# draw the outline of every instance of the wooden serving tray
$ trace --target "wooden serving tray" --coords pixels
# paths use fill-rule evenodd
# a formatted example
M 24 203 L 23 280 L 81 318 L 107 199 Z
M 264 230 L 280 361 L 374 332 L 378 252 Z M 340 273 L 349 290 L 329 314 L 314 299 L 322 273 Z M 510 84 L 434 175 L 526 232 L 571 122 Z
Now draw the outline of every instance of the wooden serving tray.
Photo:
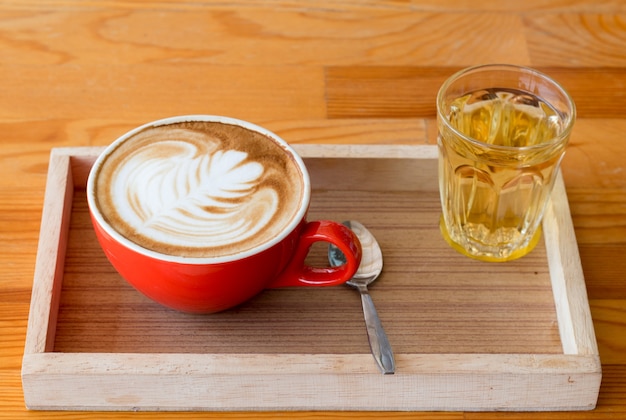
M 587 410 L 595 407 L 601 380 L 601 366 L 564 184 L 559 178 L 543 222 L 544 240 L 529 256 L 509 263 L 486 263 L 467 258 L 452 250 L 440 236 L 436 151 L 434 146 L 346 146 L 296 145 L 309 169 L 314 187 L 309 219 L 357 220 L 369 227 L 381 244 L 385 263 L 383 273 L 370 290 L 396 355 L 396 374 L 381 375 L 369 351 L 359 294 L 348 287 L 271 289 L 235 309 L 212 315 L 190 315 L 168 310 L 140 295 L 114 271 L 99 248 L 89 220 L 84 188 L 89 170 L 102 148 L 53 149 L 51 155 L 22 372 L 25 402 L 30 409 L 118 410 Z M 311 264 L 325 264 L 325 247 L 314 245 L 310 258 Z

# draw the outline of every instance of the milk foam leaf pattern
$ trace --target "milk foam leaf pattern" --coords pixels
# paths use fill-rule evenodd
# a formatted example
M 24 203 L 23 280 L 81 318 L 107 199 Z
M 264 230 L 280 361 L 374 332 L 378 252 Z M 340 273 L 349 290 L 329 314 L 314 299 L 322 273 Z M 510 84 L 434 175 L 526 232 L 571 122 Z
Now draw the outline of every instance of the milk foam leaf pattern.
M 234 150 L 218 150 L 211 153 L 199 153 L 194 145 L 185 143 L 176 147 L 177 153 L 167 160 L 152 157 L 148 147 L 132 156 L 114 181 L 118 190 L 127 191 L 128 195 L 116 194 L 128 203 L 118 203 L 117 208 L 127 210 L 125 217 L 139 233 L 158 241 L 162 238 L 170 242 L 180 241 L 180 244 L 202 247 L 221 246 L 237 238 L 244 239 L 256 234 L 272 219 L 278 205 L 278 193 L 267 186 L 260 186 L 264 170 L 260 163 L 249 160 L 246 153 Z

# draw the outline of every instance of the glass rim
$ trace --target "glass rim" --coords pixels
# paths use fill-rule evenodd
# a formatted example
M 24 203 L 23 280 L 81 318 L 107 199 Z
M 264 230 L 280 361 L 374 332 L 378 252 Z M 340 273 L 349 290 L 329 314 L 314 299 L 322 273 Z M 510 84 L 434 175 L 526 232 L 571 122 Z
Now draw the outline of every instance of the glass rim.
M 530 67 L 512 64 L 484 64 L 467 67 L 456 72 L 446 79 L 439 89 L 436 100 L 437 115 L 444 125 L 456 135 L 468 142 L 480 147 L 504 151 L 528 151 L 539 150 L 552 147 L 561 142 L 570 136 L 576 117 L 576 106 L 569 92 L 558 82 L 548 75 Z M 450 85 L 461 77 L 467 74 L 483 70 L 497 70 L 500 69 L 511 72 L 515 71 L 532 75 L 548 82 L 555 87 L 565 100 L 570 110 L 564 129 L 551 140 L 543 143 L 526 146 L 510 146 L 487 143 L 467 135 L 463 133 L 453 126 L 443 112 L 444 93 Z M 562 116 L 562 112 L 556 111 Z

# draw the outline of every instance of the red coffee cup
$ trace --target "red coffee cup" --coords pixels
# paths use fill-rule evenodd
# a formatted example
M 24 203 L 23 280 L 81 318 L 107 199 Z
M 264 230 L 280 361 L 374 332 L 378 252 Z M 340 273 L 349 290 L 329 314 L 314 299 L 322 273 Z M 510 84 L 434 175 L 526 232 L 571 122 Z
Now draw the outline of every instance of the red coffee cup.
M 98 240 L 107 258 L 123 278 L 143 294 L 166 307 L 190 313 L 210 313 L 224 310 L 242 303 L 266 289 L 293 286 L 330 286 L 343 284 L 355 274 L 361 260 L 361 246 L 353 231 L 334 221 L 306 221 L 311 191 L 309 175 L 303 161 L 287 143 L 275 134 L 259 126 L 232 118 L 203 115 L 192 115 L 164 119 L 143 125 L 121 136 L 100 155 L 90 172 L 87 188 L 89 210 Z M 347 263 L 338 267 L 313 267 L 306 264 L 305 259 L 312 244 L 319 241 L 332 243 L 347 256 Z M 263 220 L 282 217 L 283 223 L 256 222 L 257 208 L 262 209 Z M 288 179 L 292 185 L 289 195 L 274 185 Z M 199 173 L 207 174 L 198 182 L 185 180 L 184 176 L 195 177 Z M 273 210 L 288 200 L 290 207 L 282 212 Z M 167 194 L 179 187 L 187 192 L 174 192 L 171 199 Z M 238 210 L 237 199 L 245 203 L 245 210 Z M 208 198 L 194 192 L 209 189 Z M 286 166 L 294 166 L 289 172 L 279 173 Z M 238 228 L 242 224 L 250 223 L 251 229 Z M 263 236 L 260 232 L 270 231 L 271 225 L 274 233 Z M 171 233 L 180 226 L 183 233 Z M 197 204 L 205 199 L 212 204 Z M 263 178 L 273 173 L 271 180 Z M 195 195 L 191 198 L 190 187 Z

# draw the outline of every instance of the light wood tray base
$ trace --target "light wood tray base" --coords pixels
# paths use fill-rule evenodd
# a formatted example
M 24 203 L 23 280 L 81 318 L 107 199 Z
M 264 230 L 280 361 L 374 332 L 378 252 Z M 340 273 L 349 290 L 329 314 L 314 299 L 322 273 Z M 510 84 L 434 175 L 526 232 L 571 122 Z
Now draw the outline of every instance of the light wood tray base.
M 140 295 L 114 271 L 99 248 L 89 220 L 84 188 L 88 172 L 101 148 L 56 149 L 52 151 L 22 374 L 26 404 L 32 409 L 157 410 L 585 410 L 595 407 L 601 378 L 601 367 L 565 191 L 560 177 L 544 220 L 544 241 L 527 257 L 508 263 L 485 263 L 464 257 L 452 250 L 440 236 L 435 147 L 323 146 L 297 146 L 309 169 L 314 187 L 309 219 L 358 220 L 367 226 L 379 240 L 384 254 L 384 272 L 370 290 L 396 355 L 396 375 L 381 375 L 369 351 L 358 293 L 347 287 L 281 289 L 266 291 L 237 308 L 217 314 L 198 316 L 168 310 Z M 325 247 L 314 247 L 309 259 L 312 264 L 325 264 Z

